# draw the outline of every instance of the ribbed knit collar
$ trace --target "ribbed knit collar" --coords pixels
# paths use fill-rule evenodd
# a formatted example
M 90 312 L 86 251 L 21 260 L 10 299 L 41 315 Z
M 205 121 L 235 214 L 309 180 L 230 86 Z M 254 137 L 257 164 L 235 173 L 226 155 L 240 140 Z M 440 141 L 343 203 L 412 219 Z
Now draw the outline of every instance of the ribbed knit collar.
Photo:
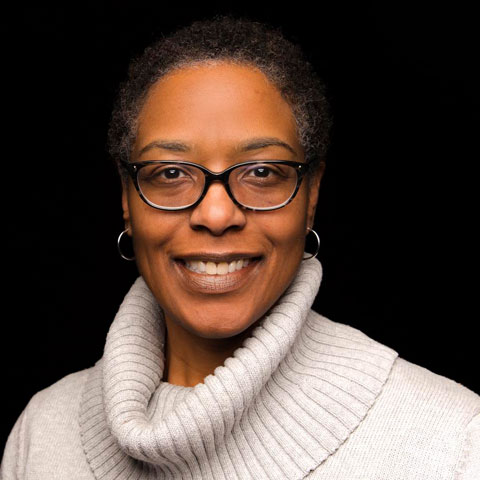
M 335 452 L 361 422 L 373 404 L 388 376 L 396 356 L 394 351 L 373 341 L 355 329 L 333 322 L 310 310 L 321 281 L 322 269 L 318 260 L 304 261 L 291 285 L 238 350 L 200 384 L 192 388 L 177 386 L 162 381 L 164 362 L 165 328 L 161 309 L 142 278 L 138 278 L 126 296 L 108 334 L 103 358 L 90 372 L 81 401 L 80 422 L 82 441 L 87 460 L 96 478 L 105 480 L 176 479 L 290 479 L 302 479 Z

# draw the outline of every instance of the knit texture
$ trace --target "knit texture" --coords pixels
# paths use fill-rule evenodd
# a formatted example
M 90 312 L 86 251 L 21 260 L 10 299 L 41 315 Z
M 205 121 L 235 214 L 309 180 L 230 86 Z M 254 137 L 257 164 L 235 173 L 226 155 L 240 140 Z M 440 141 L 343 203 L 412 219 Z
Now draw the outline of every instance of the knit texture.
M 394 351 L 359 335 L 355 339 L 325 333 L 325 319 L 310 310 L 321 281 L 322 270 L 319 261 L 302 262 L 300 271 L 287 291 L 239 349 L 200 384 L 192 388 L 176 386 L 161 381 L 164 365 L 165 329 L 161 310 L 142 278 L 138 279 L 126 297 L 108 333 L 103 360 L 88 379 L 82 402 L 80 421 L 83 443 L 88 461 L 98 479 L 148 478 L 276 479 L 280 478 L 301 479 L 338 448 L 362 420 L 375 400 L 387 378 L 396 355 Z
M 138 278 L 128 293 L 110 329 L 103 357 L 94 367 L 68 376 L 33 397 L 15 425 L 9 438 L 0 470 L 2 480 L 139 480 L 144 479 L 313 480 L 478 480 L 480 476 L 480 397 L 459 384 L 398 358 L 394 351 L 372 340 L 357 330 L 331 321 L 309 309 L 320 284 L 322 269 L 317 260 L 303 262 L 293 283 L 238 350 L 200 384 L 187 388 L 163 382 L 165 327 L 161 310 L 142 278 Z

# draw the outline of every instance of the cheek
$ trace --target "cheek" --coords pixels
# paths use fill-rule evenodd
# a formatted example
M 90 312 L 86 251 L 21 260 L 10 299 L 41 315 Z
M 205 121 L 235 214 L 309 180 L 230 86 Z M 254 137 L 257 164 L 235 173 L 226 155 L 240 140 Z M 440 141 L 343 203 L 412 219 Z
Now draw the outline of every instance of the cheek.
M 292 203 L 282 209 L 271 212 L 266 212 L 262 221 L 265 234 L 270 238 L 272 243 L 278 250 L 290 252 L 294 253 L 303 252 L 306 231 L 307 215 L 306 200 L 303 195 L 294 199 Z
M 131 198 L 129 204 L 131 213 L 130 218 L 133 237 L 133 243 L 138 264 L 140 271 L 144 270 L 142 264 L 156 263 L 161 257 L 154 254 L 166 244 L 178 228 L 181 221 L 179 213 L 167 212 L 163 212 L 152 208 L 139 199 Z

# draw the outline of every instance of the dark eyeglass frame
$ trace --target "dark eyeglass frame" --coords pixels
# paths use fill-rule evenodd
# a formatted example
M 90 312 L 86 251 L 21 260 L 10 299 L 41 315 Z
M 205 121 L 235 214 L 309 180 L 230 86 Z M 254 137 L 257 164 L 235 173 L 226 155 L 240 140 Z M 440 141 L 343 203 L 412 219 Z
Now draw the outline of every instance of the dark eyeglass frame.
M 120 161 L 131 177 L 135 187 L 141 199 L 150 206 L 156 209 L 167 211 L 178 211 L 196 207 L 204 198 L 211 184 L 215 181 L 220 181 L 223 185 L 226 191 L 233 203 L 242 208 L 254 211 L 269 211 L 281 208 L 289 204 L 295 197 L 301 185 L 302 179 L 308 171 L 310 164 L 292 161 L 280 160 L 249 161 L 236 164 L 229 167 L 221 172 L 214 172 L 201 165 L 192 162 L 180 161 L 149 160 L 145 161 L 135 162 Z M 277 206 L 271 207 L 254 208 L 249 206 L 244 205 L 237 200 L 231 191 L 229 184 L 229 178 L 232 171 L 240 167 L 254 164 L 277 164 L 288 165 L 295 168 L 297 175 L 296 187 L 288 200 Z M 196 201 L 188 205 L 180 207 L 162 207 L 155 204 L 148 200 L 144 195 L 138 183 L 138 174 L 141 169 L 148 165 L 154 164 L 181 165 L 194 166 L 203 172 L 205 177 L 205 183 L 202 193 Z

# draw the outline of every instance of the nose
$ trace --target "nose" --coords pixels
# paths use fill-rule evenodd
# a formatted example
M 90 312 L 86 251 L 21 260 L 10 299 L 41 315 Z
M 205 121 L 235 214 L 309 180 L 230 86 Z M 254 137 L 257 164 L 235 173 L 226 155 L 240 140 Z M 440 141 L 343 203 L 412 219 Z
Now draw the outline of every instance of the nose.
M 192 229 L 199 230 L 204 229 L 216 236 L 221 235 L 229 229 L 240 229 L 244 227 L 246 222 L 245 211 L 236 205 L 229 196 L 223 185 L 219 182 L 215 181 L 210 186 L 205 196 L 200 203 L 193 210 L 190 217 L 190 224 Z

